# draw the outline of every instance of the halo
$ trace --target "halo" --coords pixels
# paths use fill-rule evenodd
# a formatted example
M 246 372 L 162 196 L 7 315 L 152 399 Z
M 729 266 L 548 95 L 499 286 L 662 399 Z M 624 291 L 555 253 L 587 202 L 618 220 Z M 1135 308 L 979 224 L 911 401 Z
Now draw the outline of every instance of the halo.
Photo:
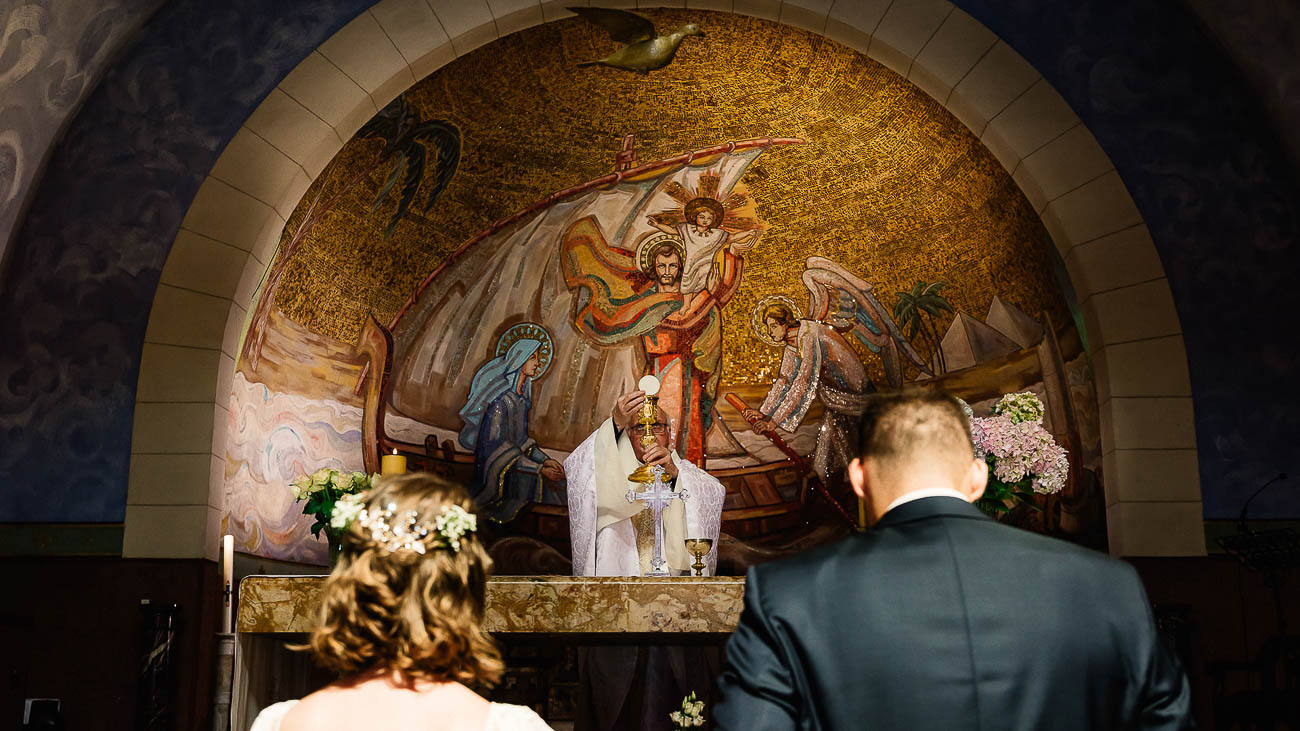
M 637 260 L 639 269 L 645 274 L 653 276 L 653 263 L 648 260 L 651 252 L 661 245 L 666 243 L 672 245 L 677 251 L 684 268 L 687 259 L 684 245 L 678 236 L 672 234 L 660 233 L 644 240 L 637 248 Z
M 780 303 L 790 308 L 796 319 L 802 318 L 802 310 L 790 297 L 779 294 L 773 294 L 760 299 L 751 312 L 751 326 L 755 337 L 763 343 L 776 347 L 781 347 L 785 344 L 772 340 L 768 334 L 762 313 L 769 304 Z
M 541 342 L 541 346 L 538 351 L 539 361 L 537 374 L 533 376 L 534 380 L 540 378 L 548 369 L 553 356 L 552 338 L 546 328 L 539 324 L 530 322 L 524 322 L 515 325 L 506 330 L 497 341 L 495 356 L 500 356 L 506 353 L 514 343 L 524 339 L 536 340 Z
M 693 208 L 697 211 L 701 208 L 707 209 L 713 214 L 715 227 L 720 227 L 725 214 L 725 207 L 722 202 L 714 198 L 707 196 L 698 196 L 684 204 L 682 210 L 687 222 L 693 224 L 691 213 Z

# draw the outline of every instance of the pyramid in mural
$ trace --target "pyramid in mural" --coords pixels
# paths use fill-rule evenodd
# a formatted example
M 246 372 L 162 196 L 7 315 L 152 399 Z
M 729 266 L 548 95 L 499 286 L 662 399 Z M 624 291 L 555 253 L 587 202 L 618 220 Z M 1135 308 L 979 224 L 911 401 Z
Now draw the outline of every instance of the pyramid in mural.
M 1014 305 L 1006 302 L 996 295 L 992 301 L 984 323 L 1011 339 L 1021 348 L 1031 347 L 1041 341 L 1044 334 L 1043 326 L 1026 313 Z
M 959 312 L 942 339 L 941 345 L 948 372 L 953 372 L 974 366 L 1014 352 L 1021 348 L 1018 344 L 1002 333 L 985 323 L 963 312 Z

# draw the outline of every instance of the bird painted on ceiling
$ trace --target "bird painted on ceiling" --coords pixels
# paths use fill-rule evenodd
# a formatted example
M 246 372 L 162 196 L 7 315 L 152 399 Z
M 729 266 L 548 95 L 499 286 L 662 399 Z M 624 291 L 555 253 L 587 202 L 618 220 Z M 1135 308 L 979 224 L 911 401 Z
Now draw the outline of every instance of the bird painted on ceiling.
M 601 65 L 646 75 L 650 71 L 660 69 L 671 63 L 682 41 L 689 36 L 705 36 L 695 23 L 685 24 L 671 33 L 658 35 L 651 20 L 638 14 L 622 10 L 591 7 L 571 7 L 567 9 L 606 31 L 614 41 L 626 44 L 604 58 L 577 64 L 581 67 Z

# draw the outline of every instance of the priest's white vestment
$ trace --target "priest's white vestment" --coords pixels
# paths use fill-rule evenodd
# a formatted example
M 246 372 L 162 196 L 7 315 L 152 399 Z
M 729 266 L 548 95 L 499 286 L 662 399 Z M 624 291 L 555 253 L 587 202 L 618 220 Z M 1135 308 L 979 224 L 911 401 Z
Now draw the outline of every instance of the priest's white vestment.
M 629 439 L 635 432 L 635 427 L 616 436 L 612 419 L 607 419 L 564 462 L 571 533 L 573 572 L 575 576 L 639 576 L 646 572 L 654 542 L 646 540 L 647 526 L 653 531 L 652 515 L 643 501 L 627 502 L 626 495 L 629 488 L 640 492 L 645 486 L 626 480 L 639 464 Z M 714 546 L 705 558 L 705 575 L 715 575 L 722 506 L 726 489 L 718 480 L 673 452 L 671 456 L 678 469 L 673 491 L 686 491 L 689 497 L 684 501 L 675 498 L 663 512 L 665 540 L 664 555 L 673 574 L 692 573 L 689 566 L 695 561 L 683 545 L 686 538 L 711 538 Z

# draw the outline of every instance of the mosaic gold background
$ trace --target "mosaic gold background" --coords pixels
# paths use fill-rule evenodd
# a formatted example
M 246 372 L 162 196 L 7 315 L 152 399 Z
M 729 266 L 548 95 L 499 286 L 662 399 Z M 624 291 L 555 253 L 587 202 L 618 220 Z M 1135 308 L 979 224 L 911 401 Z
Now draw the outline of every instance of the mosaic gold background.
M 742 286 L 724 313 L 724 382 L 739 385 L 770 384 L 781 354 L 749 335 L 749 312 L 758 299 L 775 291 L 808 301 L 800 279 L 803 260 L 813 253 L 831 258 L 875 285 L 877 297 L 892 310 L 896 293 L 918 280 L 949 282 L 944 292 L 955 308 L 982 319 L 995 294 L 1037 318 L 1046 311 L 1057 324 L 1070 320 L 1052 268 L 1049 239 L 1036 214 L 1000 164 L 965 127 L 925 93 L 862 54 L 811 33 L 759 19 L 722 13 L 662 10 L 645 12 L 662 29 L 697 21 L 708 36 L 685 40 L 674 64 L 646 77 L 599 67 L 577 69 L 576 63 L 606 55 L 616 46 L 601 32 L 576 17 L 528 29 L 483 47 L 437 71 L 405 92 L 423 118 L 451 120 L 463 130 L 463 157 L 456 178 L 427 215 L 419 215 L 429 184 L 426 180 L 409 214 L 386 240 L 382 231 L 396 204 L 392 197 L 373 214 L 369 208 L 389 169 L 380 165 L 316 226 L 287 270 L 274 303 L 292 320 L 320 333 L 351 343 L 371 310 L 385 323 L 445 256 L 494 222 L 553 192 L 610 173 L 624 134 L 636 134 L 639 163 L 730 140 L 771 136 L 802 136 L 808 144 L 771 150 L 757 161 L 743 179 L 768 230 L 748 259 Z M 292 232 L 323 185 L 325 200 L 377 157 L 381 143 L 352 139 L 307 193 L 285 229 Z M 879 378 L 878 362 L 867 360 Z

